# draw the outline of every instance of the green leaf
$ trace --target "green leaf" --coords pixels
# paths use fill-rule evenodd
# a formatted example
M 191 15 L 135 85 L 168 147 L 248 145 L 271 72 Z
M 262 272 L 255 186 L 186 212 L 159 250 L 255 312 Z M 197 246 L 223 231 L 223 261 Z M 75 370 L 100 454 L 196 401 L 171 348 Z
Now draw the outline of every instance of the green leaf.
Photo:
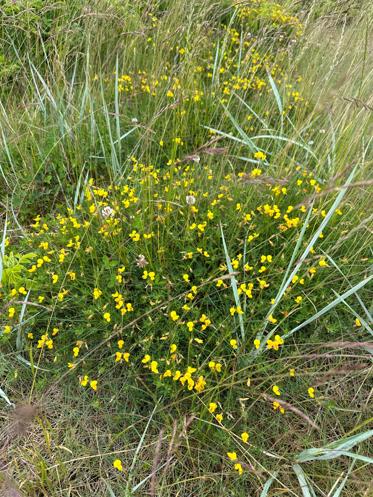
M 223 229 L 220 223 L 221 234 L 223 245 L 226 261 L 229 273 L 231 276 L 230 280 L 233 293 L 235 301 L 236 307 L 241 307 L 240 299 L 239 297 L 237 285 L 237 281 L 234 275 L 234 271 L 232 266 L 230 257 L 227 248 L 224 235 Z M 239 324 L 241 331 L 241 337 L 243 341 L 245 338 L 245 333 L 243 319 L 242 314 L 238 314 Z
M 373 462 L 371 458 L 348 452 L 350 449 L 373 436 L 373 429 L 352 436 L 335 441 L 321 448 L 314 448 L 308 449 L 300 453 L 296 458 L 296 462 L 304 462 L 316 460 L 327 460 L 336 458 L 342 455 L 344 455 L 358 459 L 362 459 L 366 462 Z
M 307 481 L 306 476 L 303 470 L 300 465 L 296 464 L 294 466 L 293 464 L 293 469 L 298 479 L 301 489 L 303 497 L 317 497 L 312 487 Z
M 274 472 L 272 476 L 267 480 L 264 486 L 260 495 L 260 497 L 267 497 L 269 490 L 273 482 L 276 478 L 278 473 L 276 472 Z

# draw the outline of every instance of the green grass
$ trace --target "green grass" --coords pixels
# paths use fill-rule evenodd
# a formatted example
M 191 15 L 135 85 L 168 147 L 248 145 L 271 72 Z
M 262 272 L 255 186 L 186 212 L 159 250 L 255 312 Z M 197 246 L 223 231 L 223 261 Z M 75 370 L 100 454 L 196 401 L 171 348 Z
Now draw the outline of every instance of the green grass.
M 371 5 L 352 2 L 243 2 L 237 9 L 232 1 L 41 2 L 37 0 L 3 1 L 0 10 L 0 143 L 0 248 L 0 404 L 1 410 L 0 495 L 49 496 L 261 496 L 370 496 L 372 407 L 371 228 L 372 108 Z M 241 439 L 242 432 L 249 432 L 248 444 Z M 226 452 L 236 452 L 237 460 L 230 460 Z M 123 472 L 112 466 L 120 458 Z

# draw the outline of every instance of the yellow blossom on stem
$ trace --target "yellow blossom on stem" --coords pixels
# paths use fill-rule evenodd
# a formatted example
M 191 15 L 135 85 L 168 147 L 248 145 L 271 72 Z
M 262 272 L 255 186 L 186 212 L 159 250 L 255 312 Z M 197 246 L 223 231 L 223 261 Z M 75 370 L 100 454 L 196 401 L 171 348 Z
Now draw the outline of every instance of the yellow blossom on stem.
M 144 364 L 148 363 L 151 359 L 151 356 L 148 354 L 146 354 L 142 360 L 141 362 Z
M 272 388 L 273 393 L 278 396 L 282 395 L 281 394 L 279 386 L 275 385 Z
M 169 314 L 169 315 L 171 319 L 171 320 L 176 321 L 178 320 L 180 316 L 178 315 L 176 311 L 171 311 Z
M 236 452 L 227 452 L 227 454 L 228 458 L 232 461 L 236 461 L 237 460 L 237 456 Z
M 93 296 L 96 301 L 102 294 L 102 291 L 100 289 L 96 288 L 94 288 L 93 292 Z
M 247 443 L 249 439 L 249 434 L 248 432 L 244 432 L 241 434 L 241 438 L 244 443 Z
M 113 467 L 118 470 L 118 471 L 123 472 L 123 470 L 122 461 L 119 459 L 115 459 L 113 462 Z
M 216 414 L 215 418 L 219 424 L 221 424 L 223 420 L 223 414 L 219 413 L 220 414 Z
M 274 401 L 273 404 L 273 409 L 275 410 L 279 410 L 281 414 L 284 414 L 285 413 L 285 409 L 282 406 L 278 401 Z
M 157 374 L 159 373 L 158 368 L 158 362 L 154 360 L 150 362 L 150 368 L 153 373 Z
M 89 379 L 87 375 L 86 375 L 81 379 L 80 380 L 80 385 L 84 387 L 88 385 L 88 383 Z
M 188 329 L 191 332 L 192 331 L 194 327 L 194 323 L 190 321 L 186 323 L 186 325 Z
M 263 162 L 266 158 L 266 154 L 261 151 L 258 151 L 254 153 L 254 157 L 259 160 L 263 160 Z

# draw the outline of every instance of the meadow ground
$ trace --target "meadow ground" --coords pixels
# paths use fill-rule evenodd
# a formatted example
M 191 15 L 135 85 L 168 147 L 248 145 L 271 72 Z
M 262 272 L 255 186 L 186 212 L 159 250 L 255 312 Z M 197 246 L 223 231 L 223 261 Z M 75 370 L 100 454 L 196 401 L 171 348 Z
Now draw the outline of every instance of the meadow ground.
M 59 3 L 48 0 L 1 0 L 0 5 L 0 387 L 0 495 L 18 497 L 107 497 L 213 497 L 220 496 L 373 497 L 372 444 L 372 209 L 372 7 L 370 1 L 174 0 L 74 0 Z

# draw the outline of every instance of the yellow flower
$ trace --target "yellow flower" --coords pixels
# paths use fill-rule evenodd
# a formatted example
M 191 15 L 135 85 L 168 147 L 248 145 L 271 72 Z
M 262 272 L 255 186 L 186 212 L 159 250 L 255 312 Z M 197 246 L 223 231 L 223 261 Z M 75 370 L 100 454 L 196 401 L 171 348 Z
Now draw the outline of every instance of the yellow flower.
M 152 281 L 156 280 L 155 279 L 155 272 L 151 271 L 149 272 L 146 270 L 144 270 L 142 277 L 144 280 L 149 279 Z
M 236 463 L 234 466 L 234 469 L 240 474 L 238 475 L 242 475 L 243 473 L 243 469 L 241 464 L 240 463 Z
M 85 375 L 81 380 L 80 378 L 80 382 L 81 386 L 85 387 L 86 385 L 87 387 L 89 379 L 87 375 Z
M 14 307 L 10 307 L 8 310 L 8 316 L 9 318 L 13 318 L 15 315 L 16 310 L 15 309 Z
M 159 373 L 158 368 L 158 362 L 154 360 L 150 362 L 150 368 L 153 373 L 157 374 Z
M 185 282 L 189 282 L 189 275 L 187 274 L 183 274 L 183 279 Z
M 213 402 L 209 403 L 208 411 L 212 414 L 215 412 L 218 406 L 217 403 Z
M 132 240 L 133 241 L 138 242 L 140 239 L 140 234 L 135 230 L 133 230 L 129 235 Z
M 94 300 L 96 300 L 102 295 L 102 291 L 100 289 L 96 288 L 94 288 L 93 293 Z
M 243 432 L 241 435 L 241 438 L 244 443 L 247 443 L 249 439 L 249 434 L 247 432 Z
M 142 360 L 141 362 L 144 364 L 148 363 L 151 359 L 151 356 L 147 354 L 146 354 Z
M 292 367 L 289 371 L 290 378 L 291 377 L 295 377 L 295 369 L 293 368 Z
M 59 278 L 59 276 L 57 274 L 53 273 L 52 274 L 52 282 L 53 284 L 57 283 L 57 282 Z
M 308 388 L 308 393 L 309 397 L 313 399 L 314 397 L 315 399 L 315 389 L 313 387 L 309 387 L 311 388 Z
M 115 355 L 115 362 L 119 362 L 120 361 L 122 357 L 122 353 L 120 352 L 116 352 Z
M 302 302 L 303 298 L 302 296 L 298 296 L 295 298 L 295 302 L 298 304 L 300 304 Z
M 254 342 L 254 347 L 257 349 L 259 349 L 260 345 L 260 341 L 259 339 L 255 339 Z
M 258 168 L 254 168 L 251 172 L 250 174 L 252 177 L 256 177 L 261 175 L 262 174 L 262 170 Z
M 362 326 L 361 322 L 357 317 L 355 320 L 355 325 L 356 327 L 360 327 Z
M 327 267 L 328 265 L 325 259 L 323 258 L 322 257 L 319 261 L 319 266 L 322 267 Z
M 11 331 L 11 326 L 7 325 L 5 325 L 4 328 L 4 334 L 9 334 Z
M 277 323 L 277 319 L 274 318 L 272 314 L 269 316 L 267 317 L 269 318 L 267 318 L 270 323 L 273 324 Z
M 115 459 L 113 462 L 113 467 L 119 471 L 122 472 L 123 470 L 122 461 L 119 459 Z
M 254 153 L 254 157 L 259 160 L 265 160 L 266 158 L 266 154 L 261 151 L 258 151 Z
M 236 339 L 231 339 L 229 343 L 230 343 L 230 345 L 234 350 L 238 349 L 238 344 Z
M 284 414 L 285 412 L 285 410 L 279 402 L 275 401 L 274 400 L 273 405 L 274 410 L 279 410 L 281 414 Z
M 108 322 L 112 321 L 111 320 L 111 316 L 109 312 L 105 312 L 103 315 L 104 320 L 106 320 Z
M 120 339 L 121 340 L 118 340 L 117 344 L 119 349 L 122 349 L 124 345 L 124 340 Z
M 279 350 L 280 345 L 283 345 L 284 343 L 284 342 L 283 338 L 279 335 L 275 335 L 275 340 L 268 339 L 267 342 L 267 347 L 269 350 L 273 349 L 277 351 L 278 350 Z
M 223 415 L 220 413 L 215 416 L 215 417 L 219 424 L 221 424 L 223 420 Z
M 177 370 L 174 375 L 173 378 L 174 381 L 178 381 L 179 380 L 181 376 L 181 372 L 178 370 Z
M 232 461 L 236 461 L 237 460 L 237 456 L 236 452 L 227 452 L 227 454 L 228 458 Z
M 79 346 L 78 348 L 77 346 L 73 348 L 73 355 L 74 357 L 78 357 L 80 349 L 79 350 Z
M 199 376 L 199 377 L 194 387 L 197 392 L 200 393 L 204 390 L 206 383 L 206 382 L 203 376 Z
M 190 332 L 192 331 L 194 327 L 194 323 L 190 321 L 186 323 L 187 327 Z
M 96 380 L 91 380 L 90 383 L 89 382 L 91 388 L 95 391 L 97 391 L 97 387 L 98 381 Z
M 272 388 L 273 393 L 278 396 L 280 396 L 281 395 L 280 388 L 276 385 L 275 384 Z
M 175 351 L 176 353 L 177 347 L 177 345 L 175 344 L 171 344 L 170 348 L 170 352 L 172 355 Z
M 180 316 L 175 312 L 177 311 L 171 311 L 169 315 L 171 319 L 171 320 L 176 321 L 178 320 Z

